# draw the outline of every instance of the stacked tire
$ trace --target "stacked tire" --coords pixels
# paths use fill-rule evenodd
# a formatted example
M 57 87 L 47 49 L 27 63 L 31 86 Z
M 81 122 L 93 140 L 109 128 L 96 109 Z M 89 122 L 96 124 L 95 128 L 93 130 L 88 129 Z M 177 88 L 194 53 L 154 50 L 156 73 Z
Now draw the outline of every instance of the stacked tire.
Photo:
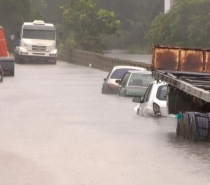
M 190 140 L 194 142 L 198 141 L 199 140 L 209 140 L 210 136 L 209 131 L 210 133 L 210 114 L 206 114 L 195 112 L 183 112 L 185 113 L 180 112 L 179 114 L 181 115 L 177 122 L 177 126 L 176 133 L 178 137 L 182 137 L 182 138 Z

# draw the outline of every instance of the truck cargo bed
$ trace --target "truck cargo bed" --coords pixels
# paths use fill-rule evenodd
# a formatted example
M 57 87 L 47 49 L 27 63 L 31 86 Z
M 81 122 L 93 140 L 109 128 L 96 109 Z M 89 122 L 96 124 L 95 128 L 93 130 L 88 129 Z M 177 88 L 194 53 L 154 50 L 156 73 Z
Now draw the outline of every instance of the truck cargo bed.
M 191 95 L 201 99 L 207 102 L 210 102 L 210 73 L 186 72 L 181 71 L 165 70 L 154 70 L 153 72 L 152 70 L 152 75 L 155 79 L 164 81 L 169 84 Z

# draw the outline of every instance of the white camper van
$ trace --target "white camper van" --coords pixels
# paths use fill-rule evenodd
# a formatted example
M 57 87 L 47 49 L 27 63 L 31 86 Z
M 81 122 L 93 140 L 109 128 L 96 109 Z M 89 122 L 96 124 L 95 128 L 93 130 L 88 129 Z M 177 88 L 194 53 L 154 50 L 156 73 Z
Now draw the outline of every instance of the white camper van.
M 51 63 L 56 64 L 57 59 L 56 38 L 56 30 L 53 24 L 49 23 L 45 23 L 44 21 L 40 20 L 36 20 L 32 22 L 24 22 L 18 34 L 20 40 L 18 46 L 16 46 L 15 51 L 15 62 L 18 63 L 26 63 L 30 62 L 35 63 Z

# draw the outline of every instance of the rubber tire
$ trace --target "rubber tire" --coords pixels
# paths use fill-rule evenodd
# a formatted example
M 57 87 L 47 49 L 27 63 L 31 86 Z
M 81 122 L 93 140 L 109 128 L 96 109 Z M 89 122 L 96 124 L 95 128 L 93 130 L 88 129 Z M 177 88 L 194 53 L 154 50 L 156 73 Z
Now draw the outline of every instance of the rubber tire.
M 177 120 L 176 134 L 178 138 L 179 136 L 180 138 L 181 133 L 180 122 L 180 120 Z
M 184 127 L 183 125 L 184 129 L 184 134 L 183 132 L 184 136 L 182 136 L 186 139 L 190 139 L 190 118 L 192 113 L 186 112 L 184 113 L 183 114 L 183 123 Z
M 194 114 L 191 116 L 190 123 L 190 132 L 189 137 L 190 135 L 190 140 L 193 142 L 197 142 L 199 139 L 198 133 L 196 125 L 195 115 Z
M 183 130 L 182 126 L 183 128 L 182 121 L 183 123 L 182 119 L 183 120 L 183 116 L 182 112 L 178 113 L 182 115 L 181 118 L 181 119 L 177 120 L 176 134 L 178 138 L 179 137 L 182 136 L 182 128 Z

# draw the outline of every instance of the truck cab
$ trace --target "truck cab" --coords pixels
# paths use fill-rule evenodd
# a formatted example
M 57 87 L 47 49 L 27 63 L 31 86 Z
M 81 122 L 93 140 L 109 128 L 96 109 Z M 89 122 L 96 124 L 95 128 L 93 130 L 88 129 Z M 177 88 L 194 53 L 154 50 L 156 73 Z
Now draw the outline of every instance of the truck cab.
M 36 20 L 32 22 L 24 22 L 22 26 L 20 31 L 18 32 L 19 40 L 19 45 L 16 46 L 15 51 L 15 62 L 18 63 L 30 63 L 28 62 L 35 63 L 51 63 L 56 64 L 57 59 L 56 38 L 56 30 L 54 25 L 50 23 L 45 23 L 44 21 L 40 20 Z

